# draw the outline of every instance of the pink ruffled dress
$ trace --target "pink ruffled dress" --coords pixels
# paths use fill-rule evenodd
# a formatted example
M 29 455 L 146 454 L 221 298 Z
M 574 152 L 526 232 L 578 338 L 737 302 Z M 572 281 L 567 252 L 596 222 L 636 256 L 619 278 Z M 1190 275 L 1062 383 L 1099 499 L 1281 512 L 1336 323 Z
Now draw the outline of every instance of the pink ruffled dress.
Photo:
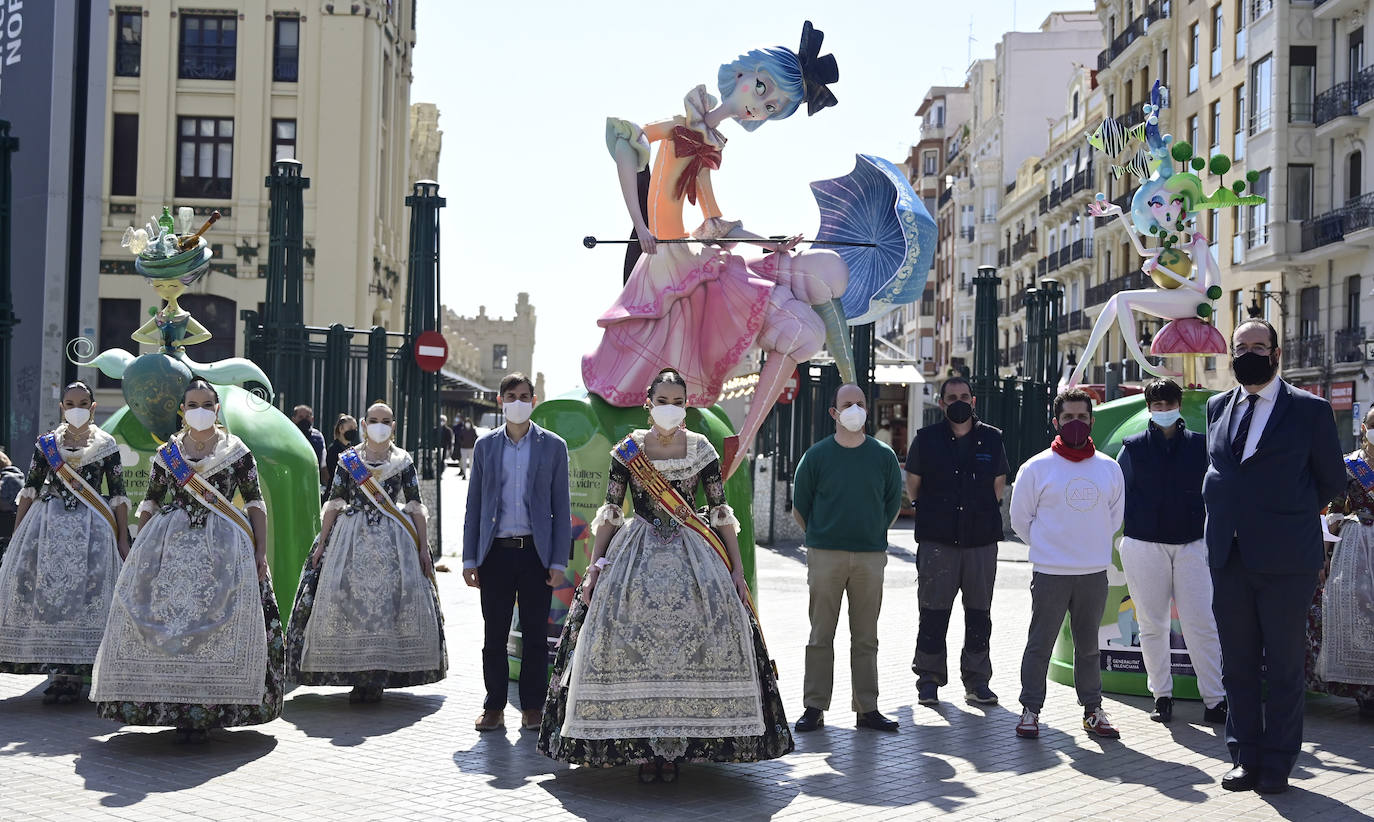
M 687 404 L 707 408 L 719 399 L 724 382 L 756 341 L 770 311 L 771 281 L 752 274 L 744 258 L 712 246 L 661 243 L 654 255 L 642 255 L 617 301 L 597 320 L 605 332 L 598 347 L 582 359 L 584 386 L 615 406 L 631 407 L 643 404 L 647 386 L 662 368 L 675 367 L 688 383 Z M 708 221 L 720 217 L 709 188 L 709 170 L 718 167 L 724 138 L 702 121 L 702 115 L 715 103 L 700 85 L 687 96 L 687 116 L 644 129 L 649 141 L 662 141 L 651 179 L 649 223 L 658 239 L 686 237 L 681 227 L 683 200 L 700 201 Z

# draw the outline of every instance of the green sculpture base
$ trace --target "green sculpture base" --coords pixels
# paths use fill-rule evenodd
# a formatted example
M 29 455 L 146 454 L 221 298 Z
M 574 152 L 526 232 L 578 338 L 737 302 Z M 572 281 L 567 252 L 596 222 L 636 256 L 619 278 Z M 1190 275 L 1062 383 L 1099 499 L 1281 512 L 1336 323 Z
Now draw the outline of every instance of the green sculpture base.
M 564 585 L 554 591 L 548 626 L 548 642 L 557 641 L 577 586 L 588 566 L 594 539 L 588 527 L 605 501 L 612 447 L 635 429 L 649 426 L 645 408 L 622 408 L 611 405 L 596 395 L 579 392 L 537 404 L 532 415 L 533 422 L 560 435 L 568 443 L 571 507 L 573 527 L 571 553 Z M 752 511 L 753 490 L 748 471 L 740 470 L 726 482 L 726 498 L 742 526 L 737 538 L 745 574 L 757 602 Z M 708 437 L 718 454 L 722 451 L 724 439 L 735 432 L 725 412 L 717 406 L 710 409 L 688 408 L 686 427 Z M 517 615 L 507 646 L 512 678 L 519 678 L 521 643 Z M 705 496 L 698 496 L 697 507 L 705 505 Z M 627 495 L 627 509 L 633 504 Z
M 1138 631 L 1118 552 L 1114 546 L 1112 558 L 1114 568 L 1109 571 L 1109 588 L 1106 608 L 1100 626 L 1100 660 L 1104 692 L 1150 696 L 1138 641 Z M 1150 418 L 1143 395 L 1138 394 L 1100 405 L 1094 409 L 1093 439 L 1099 451 L 1114 457 L 1119 454 L 1124 438 L 1146 430 Z M 1066 618 L 1053 653 L 1049 673 L 1050 679 L 1066 685 L 1073 685 L 1073 640 Z M 1197 685 L 1185 647 L 1172 648 L 1173 697 L 1199 699 Z M 1215 391 L 1191 389 L 1184 391 L 1181 412 L 1189 430 L 1199 432 L 1206 431 L 1206 403 Z M 1180 641 L 1182 636 L 1176 617 L 1170 635 L 1177 633 Z
M 221 421 L 229 431 L 243 440 L 254 455 L 268 512 L 268 561 L 284 625 L 289 618 L 300 573 L 320 526 L 319 472 L 313 450 L 294 424 L 276 408 L 238 386 L 216 386 L 221 398 Z M 127 405 L 119 409 L 101 426 L 121 444 L 127 497 L 138 502 L 144 498 L 153 456 L 161 443 L 138 421 Z

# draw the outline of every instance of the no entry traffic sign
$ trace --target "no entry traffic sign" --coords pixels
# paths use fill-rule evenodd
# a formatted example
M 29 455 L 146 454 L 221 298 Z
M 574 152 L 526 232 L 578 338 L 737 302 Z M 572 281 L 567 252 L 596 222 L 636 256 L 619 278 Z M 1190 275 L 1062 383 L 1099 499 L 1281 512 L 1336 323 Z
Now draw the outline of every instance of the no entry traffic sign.
M 448 348 L 446 340 L 440 333 L 431 330 L 422 332 L 416 339 L 414 345 L 414 354 L 417 365 L 423 371 L 431 373 L 438 372 L 447 360 Z

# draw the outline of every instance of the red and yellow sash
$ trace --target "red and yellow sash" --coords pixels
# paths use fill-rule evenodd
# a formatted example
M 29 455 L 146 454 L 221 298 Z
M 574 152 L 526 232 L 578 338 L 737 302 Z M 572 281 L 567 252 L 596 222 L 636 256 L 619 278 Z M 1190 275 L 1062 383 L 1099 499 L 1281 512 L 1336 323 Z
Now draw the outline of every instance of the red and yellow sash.
M 175 482 L 201 504 L 233 526 L 241 530 L 251 544 L 255 544 L 251 524 L 245 513 L 235 506 L 217 489 L 194 470 L 181 453 L 175 442 L 170 440 L 157 451 Z
M 648 493 L 680 526 L 685 527 L 702 537 L 721 559 L 728 571 L 733 571 L 728 551 L 718 534 L 701 519 L 682 496 L 658 471 L 634 440 L 628 436 L 616 446 L 615 451 L 630 472 Z M 746 592 L 745 602 L 757 622 L 758 614 L 750 592 Z
M 106 500 L 74 469 L 62 459 L 55 434 L 48 433 L 39 437 L 38 446 L 53 473 L 72 493 L 105 521 L 116 535 L 119 534 L 115 517 Z

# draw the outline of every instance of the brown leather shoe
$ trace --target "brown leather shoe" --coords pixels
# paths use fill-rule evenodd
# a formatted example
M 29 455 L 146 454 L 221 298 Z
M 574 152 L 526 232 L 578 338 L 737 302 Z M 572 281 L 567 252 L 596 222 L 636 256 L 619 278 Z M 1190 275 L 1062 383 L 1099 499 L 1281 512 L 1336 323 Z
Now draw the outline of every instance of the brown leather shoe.
M 538 709 L 532 710 L 522 710 L 522 730 L 532 731 L 536 731 L 540 729 L 542 722 L 543 715 L 542 710 Z
M 500 730 L 504 729 L 504 721 L 503 712 L 493 710 L 484 711 L 475 722 L 475 729 L 480 732 L 484 732 Z

